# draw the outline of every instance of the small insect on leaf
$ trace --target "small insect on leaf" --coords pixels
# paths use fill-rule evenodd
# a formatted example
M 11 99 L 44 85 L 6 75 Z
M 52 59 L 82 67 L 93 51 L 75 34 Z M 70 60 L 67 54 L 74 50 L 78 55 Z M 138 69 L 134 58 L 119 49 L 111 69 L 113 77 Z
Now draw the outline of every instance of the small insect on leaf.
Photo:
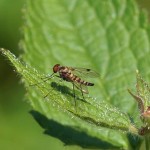
M 82 68 L 76 68 L 72 67 L 62 66 L 59 64 L 57 64 L 53 66 L 53 71 L 52 75 L 48 76 L 44 78 L 43 82 L 48 81 L 46 80 L 50 79 L 55 76 L 61 78 L 63 80 L 68 81 L 66 82 L 71 82 L 73 85 L 73 89 L 74 101 L 75 99 L 75 88 L 76 88 L 81 91 L 82 96 L 85 101 L 85 99 L 83 93 L 88 94 L 89 92 L 88 93 L 88 88 L 86 87 L 90 86 L 94 86 L 94 83 L 88 82 L 83 79 L 82 78 L 82 77 L 86 78 L 91 77 L 99 77 L 100 75 L 96 72 L 90 69 Z M 58 75 L 54 75 L 57 73 L 58 73 Z M 46 97 L 49 95 L 47 94 L 45 97 Z

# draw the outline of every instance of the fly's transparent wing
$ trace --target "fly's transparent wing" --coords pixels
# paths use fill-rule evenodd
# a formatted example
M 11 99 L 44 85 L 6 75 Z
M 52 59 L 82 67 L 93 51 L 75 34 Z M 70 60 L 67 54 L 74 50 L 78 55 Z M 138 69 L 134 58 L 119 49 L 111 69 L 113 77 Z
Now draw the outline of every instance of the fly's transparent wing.
M 89 93 L 88 90 L 87 86 L 84 85 L 77 82 L 73 82 L 73 83 L 77 89 L 81 90 L 83 93 L 88 94 Z
M 87 77 L 91 78 L 95 78 L 100 76 L 100 74 L 91 69 L 81 68 L 72 67 L 68 68 L 72 71 L 72 73 L 80 77 L 89 78 Z

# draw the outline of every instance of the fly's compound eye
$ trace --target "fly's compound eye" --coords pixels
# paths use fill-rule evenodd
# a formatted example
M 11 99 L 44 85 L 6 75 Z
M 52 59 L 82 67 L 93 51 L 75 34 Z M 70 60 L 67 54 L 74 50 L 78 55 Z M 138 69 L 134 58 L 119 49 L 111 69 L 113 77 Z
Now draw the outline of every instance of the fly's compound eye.
M 53 68 L 53 72 L 56 73 L 59 71 L 60 64 L 56 64 Z

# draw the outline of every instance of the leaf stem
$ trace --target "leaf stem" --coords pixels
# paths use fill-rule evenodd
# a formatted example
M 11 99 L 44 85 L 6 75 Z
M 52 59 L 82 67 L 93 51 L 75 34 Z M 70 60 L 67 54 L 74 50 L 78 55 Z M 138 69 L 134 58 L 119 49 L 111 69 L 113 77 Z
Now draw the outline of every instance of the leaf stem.
M 145 146 L 146 150 L 150 150 L 150 136 L 145 136 Z
M 146 150 L 150 150 L 150 136 L 145 136 L 145 148 Z

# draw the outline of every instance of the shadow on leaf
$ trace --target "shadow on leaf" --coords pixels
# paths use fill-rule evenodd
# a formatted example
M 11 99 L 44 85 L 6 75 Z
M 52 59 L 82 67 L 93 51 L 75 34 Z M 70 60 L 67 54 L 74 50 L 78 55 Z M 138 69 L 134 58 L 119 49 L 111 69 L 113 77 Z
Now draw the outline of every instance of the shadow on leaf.
M 81 132 L 74 129 L 68 126 L 65 126 L 60 124 L 53 120 L 49 119 L 40 113 L 36 111 L 33 110 L 29 112 L 31 113 L 31 114 L 34 118 L 45 131 L 44 132 L 44 133 L 56 138 L 57 138 L 62 141 L 65 145 L 78 145 L 83 148 L 103 149 L 116 149 L 116 147 L 112 145 L 111 144 L 94 137 L 92 137 L 88 135 L 84 132 Z
M 72 93 L 70 89 L 71 88 L 69 88 L 66 86 L 55 83 L 57 82 L 52 82 L 51 85 L 52 88 L 58 91 L 62 91 L 60 92 L 64 95 L 70 95 L 73 99 L 74 97 L 73 91 L 72 89 Z M 76 98 L 74 99 L 82 101 L 86 103 L 90 104 L 90 103 L 83 99 L 78 97 L 77 95 L 79 94 L 79 90 L 76 94 Z

